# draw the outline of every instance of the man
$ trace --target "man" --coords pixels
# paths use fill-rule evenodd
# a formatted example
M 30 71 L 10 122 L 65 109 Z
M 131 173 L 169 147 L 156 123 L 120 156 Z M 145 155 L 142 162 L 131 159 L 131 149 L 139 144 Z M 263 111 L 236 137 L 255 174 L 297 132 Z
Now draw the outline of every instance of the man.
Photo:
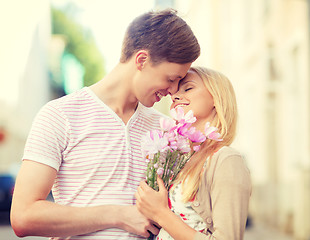
M 89 87 L 84 88 L 74 93 L 52 101 L 42 108 L 34 122 L 26 143 L 22 165 L 16 181 L 11 213 L 11 221 L 13 229 L 18 236 L 49 236 L 53 239 L 137 239 L 149 236 L 149 231 L 157 235 L 158 229 L 136 209 L 134 194 L 139 183 L 144 178 L 145 166 L 140 147 L 140 140 L 149 130 L 159 128 L 159 119 L 162 115 L 150 107 L 164 96 L 176 92 L 179 80 L 185 76 L 191 64 L 200 55 L 200 47 L 190 27 L 172 10 L 149 12 L 138 17 L 129 25 L 124 38 L 120 61 L 104 79 Z M 45 200 L 52 188 L 55 202 L 50 202 Z

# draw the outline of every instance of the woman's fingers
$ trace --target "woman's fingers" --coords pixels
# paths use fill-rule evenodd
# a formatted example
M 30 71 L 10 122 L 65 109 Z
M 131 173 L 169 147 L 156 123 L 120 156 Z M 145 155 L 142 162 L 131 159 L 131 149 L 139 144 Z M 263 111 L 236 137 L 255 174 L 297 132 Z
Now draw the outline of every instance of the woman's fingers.
M 157 177 L 157 182 L 159 187 L 159 191 L 167 190 L 166 189 L 165 185 L 162 179 L 158 176 Z

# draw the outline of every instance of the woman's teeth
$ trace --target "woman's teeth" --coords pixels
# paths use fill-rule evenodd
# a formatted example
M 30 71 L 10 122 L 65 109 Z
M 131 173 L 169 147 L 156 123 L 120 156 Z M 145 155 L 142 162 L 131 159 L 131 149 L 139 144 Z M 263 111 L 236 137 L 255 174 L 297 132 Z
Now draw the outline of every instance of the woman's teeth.
M 179 105 L 175 106 L 175 108 L 188 106 L 185 104 L 177 104 Z

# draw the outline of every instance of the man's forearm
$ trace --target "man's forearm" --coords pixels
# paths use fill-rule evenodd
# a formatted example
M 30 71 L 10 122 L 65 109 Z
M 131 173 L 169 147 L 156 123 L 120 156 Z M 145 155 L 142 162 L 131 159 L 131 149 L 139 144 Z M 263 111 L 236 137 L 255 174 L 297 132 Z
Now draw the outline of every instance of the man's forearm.
M 84 234 L 113 227 L 119 228 L 132 233 L 147 237 L 148 233 L 147 230 L 156 231 L 150 223 L 137 209 L 135 205 L 105 205 L 90 207 L 78 207 L 66 206 L 51 202 L 45 200 L 53 184 L 56 177 L 56 170 L 43 164 L 39 164 L 32 161 L 25 160 L 18 175 L 15 186 L 12 203 L 11 212 L 11 223 L 16 235 L 21 237 L 28 236 L 50 236 L 57 237 L 72 236 Z
M 34 203 L 22 211 L 12 208 L 11 218 L 12 226 L 17 236 L 21 237 L 28 236 L 44 236 L 48 237 L 53 236 L 55 237 L 60 236 L 64 237 L 84 234 L 112 227 L 121 227 L 123 221 L 121 218 L 121 210 L 124 206 L 109 205 L 92 207 L 78 207 L 64 206 L 43 200 Z

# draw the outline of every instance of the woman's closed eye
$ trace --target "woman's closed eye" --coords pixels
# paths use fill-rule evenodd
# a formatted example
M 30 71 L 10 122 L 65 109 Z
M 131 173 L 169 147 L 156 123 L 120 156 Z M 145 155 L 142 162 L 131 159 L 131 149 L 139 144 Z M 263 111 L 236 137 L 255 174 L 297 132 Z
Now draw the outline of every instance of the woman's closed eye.
M 186 92 L 192 89 L 192 87 L 189 87 L 184 90 Z

